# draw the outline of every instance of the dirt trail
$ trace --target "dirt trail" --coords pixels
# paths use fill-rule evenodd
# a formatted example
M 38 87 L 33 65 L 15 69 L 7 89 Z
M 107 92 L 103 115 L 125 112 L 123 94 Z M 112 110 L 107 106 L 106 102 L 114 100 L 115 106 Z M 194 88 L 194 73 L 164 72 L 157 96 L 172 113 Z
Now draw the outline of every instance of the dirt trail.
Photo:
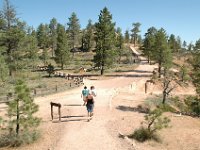
M 36 103 L 41 107 L 37 115 L 44 119 L 41 128 L 43 131 L 42 136 L 44 136 L 40 140 L 31 146 L 25 146 L 19 150 L 31 149 L 38 150 L 44 149 L 57 150 L 86 150 L 90 149 L 99 150 L 126 150 L 134 149 L 132 146 L 119 138 L 117 133 L 121 130 L 119 125 L 125 126 L 123 131 L 126 132 L 126 128 L 130 128 L 132 130 L 133 126 L 140 124 L 141 119 L 143 118 L 143 114 L 133 114 L 133 112 L 126 112 L 125 116 L 126 115 L 136 115 L 132 117 L 130 118 L 134 118 L 134 124 L 130 123 L 129 127 L 126 123 L 122 124 L 124 119 L 125 122 L 127 117 L 123 116 L 123 120 L 116 124 L 116 119 L 120 120 L 121 112 L 116 112 L 115 108 L 118 102 L 121 103 L 124 99 L 124 104 L 130 105 L 130 100 L 132 106 L 136 106 L 141 103 L 149 95 L 144 93 L 144 84 L 151 74 L 153 70 L 156 66 L 147 64 L 146 59 L 140 56 L 141 64 L 137 68 L 132 71 L 118 74 L 119 76 L 111 79 L 103 80 L 95 80 L 91 80 L 85 79 L 84 82 L 89 88 L 92 84 L 96 87 L 97 93 L 97 97 L 95 97 L 95 104 L 94 115 L 93 119 L 89 123 L 87 120 L 87 112 L 85 106 L 82 106 L 83 102 L 81 98 L 81 91 L 83 88 L 83 86 L 69 91 L 48 96 L 37 98 L 35 99 Z M 52 123 L 50 116 L 50 101 L 61 103 L 62 105 L 62 121 L 58 123 L 57 109 L 54 114 L 56 118 Z
M 108 128 L 107 124 L 111 121 L 117 117 L 112 113 L 113 105 L 112 98 L 118 96 L 118 93 L 129 92 L 134 92 L 140 95 L 144 95 L 144 83 L 151 73 L 154 66 L 150 66 L 147 64 L 143 63 L 134 71 L 122 74 L 118 77 L 107 80 L 89 80 L 85 79 L 84 82 L 88 87 L 95 85 L 97 92 L 97 97 L 95 97 L 95 110 L 93 119 L 89 123 L 88 121 L 86 108 L 82 106 L 83 102 L 81 98 L 81 91 L 83 87 L 81 87 L 65 92 L 43 97 L 37 98 L 35 99 L 36 103 L 40 105 L 40 109 L 37 115 L 43 118 L 43 129 L 47 130 L 44 132 L 43 139 L 46 144 L 42 140 L 35 144 L 33 144 L 33 149 L 46 149 L 48 148 L 52 150 L 77 150 L 79 149 L 86 150 L 90 149 L 101 150 L 107 149 L 112 150 L 118 150 L 125 149 L 126 146 L 122 145 L 121 141 L 117 136 L 113 137 Z M 54 113 L 56 119 L 51 123 L 50 112 L 50 101 L 61 103 L 62 105 L 62 120 L 59 124 L 58 120 L 57 111 L 56 109 Z M 24 147 L 25 149 L 29 147 Z
M 97 92 L 97 96 L 95 99 L 95 114 L 93 118 L 90 122 L 87 122 L 87 116 L 86 107 L 80 106 L 82 103 L 80 96 L 81 87 L 70 92 L 71 94 L 58 100 L 53 100 L 62 103 L 62 105 L 66 106 L 69 111 L 71 115 L 66 114 L 66 118 L 62 118 L 62 123 L 65 123 L 65 127 L 62 130 L 62 135 L 60 139 L 56 145 L 50 148 L 57 150 L 65 150 L 63 149 L 72 150 L 76 150 L 80 149 L 85 150 L 91 149 L 102 150 L 106 149 L 113 150 L 118 150 L 126 148 L 122 143 L 110 134 L 107 127 L 108 122 L 115 118 L 115 114 L 112 114 L 112 98 L 117 96 L 119 92 L 135 92 L 138 94 L 134 97 L 138 97 L 138 95 L 143 95 L 145 98 L 144 91 L 144 84 L 146 80 L 152 72 L 154 66 L 150 66 L 144 63 L 138 67 L 135 71 L 124 74 L 129 76 L 125 78 L 123 74 L 119 77 L 108 80 L 85 80 L 84 83 L 88 86 L 95 85 Z

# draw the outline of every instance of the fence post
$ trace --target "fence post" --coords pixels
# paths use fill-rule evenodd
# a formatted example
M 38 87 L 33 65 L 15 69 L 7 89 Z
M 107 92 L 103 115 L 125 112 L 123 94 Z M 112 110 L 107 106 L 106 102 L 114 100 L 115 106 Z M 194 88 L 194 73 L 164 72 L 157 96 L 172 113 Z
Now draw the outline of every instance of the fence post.
M 56 84 L 56 86 L 55 88 L 57 93 L 58 89 L 58 88 Z
M 67 79 L 69 80 L 70 73 L 69 75 L 68 73 Z
M 148 83 L 149 82 L 145 82 L 145 93 L 147 93 Z
M 37 95 L 37 92 L 35 88 L 34 91 L 34 95 Z

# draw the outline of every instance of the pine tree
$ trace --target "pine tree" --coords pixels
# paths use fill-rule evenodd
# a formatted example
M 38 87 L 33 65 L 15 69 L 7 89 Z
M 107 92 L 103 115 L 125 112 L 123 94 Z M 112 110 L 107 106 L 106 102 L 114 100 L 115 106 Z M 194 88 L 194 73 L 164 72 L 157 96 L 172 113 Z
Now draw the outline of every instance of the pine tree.
M 55 61 L 60 64 L 61 64 L 61 69 L 64 69 L 64 65 L 68 64 L 69 62 L 70 56 L 70 52 L 68 44 L 68 41 L 67 34 L 66 34 L 64 26 L 63 26 L 60 24 L 58 24 L 57 33 L 58 34 L 57 41 L 57 49 L 55 51 Z
M 50 22 L 49 26 L 50 30 L 50 43 L 52 50 L 52 57 L 54 57 L 54 53 L 56 48 L 57 42 L 57 24 L 58 24 L 56 19 L 54 17 Z
M 8 67 L 5 61 L 5 59 L 1 54 L 0 56 L 0 85 L 4 82 L 5 82 L 6 79 L 8 75 Z
M 122 53 L 124 42 L 124 37 L 123 37 L 121 28 L 118 27 L 116 31 L 116 44 L 117 52 L 119 57 L 118 62 L 120 63 L 122 55 Z
M 195 46 L 191 43 L 189 43 L 188 46 L 187 50 L 190 51 L 192 51 L 194 47 Z
M 96 64 L 97 67 L 98 65 L 101 69 L 101 75 L 103 75 L 104 74 L 105 66 L 111 65 L 114 61 L 115 57 L 115 51 L 113 51 L 113 50 L 115 46 L 115 27 L 114 29 L 115 23 L 112 22 L 112 16 L 106 7 L 100 12 L 98 23 L 97 21 L 96 26 L 96 54 L 94 57 L 94 61 Z
M 74 56 L 75 48 L 79 46 L 79 37 L 80 39 L 79 35 L 80 29 L 79 19 L 78 19 L 76 14 L 74 11 L 69 19 L 68 26 L 68 30 L 67 30 L 69 37 L 70 42 L 69 45 L 70 43 L 70 48 L 74 49 L 73 50 L 73 54 Z
M 192 55 L 193 53 L 193 58 L 191 63 L 193 68 L 192 73 L 192 79 L 193 83 L 196 88 L 196 91 L 197 95 L 195 96 L 191 96 L 185 99 L 186 104 L 189 108 L 191 112 L 195 115 L 199 116 L 200 114 L 200 39 L 198 40 L 197 40 L 194 46 L 192 45 L 194 44 L 190 43 L 191 47 L 190 51 L 193 47 Z
M 193 63 L 192 61 L 193 69 L 193 82 L 196 88 L 197 93 L 199 97 L 200 100 L 200 39 L 197 41 L 196 42 L 194 47 L 193 58 Z
M 28 58 L 30 61 L 31 65 L 33 69 L 36 67 L 37 60 L 39 59 L 38 53 L 38 49 L 37 45 L 38 45 L 36 33 L 33 29 L 30 29 L 29 33 L 27 35 L 27 46 L 26 50 L 27 52 Z
M 143 47 L 144 47 L 144 51 L 143 51 L 145 55 L 146 55 L 148 59 L 148 63 L 151 63 L 151 59 L 153 59 L 153 54 L 155 42 L 155 37 L 157 30 L 155 27 L 152 27 L 148 29 L 147 32 L 146 34 L 145 32 L 145 37 Z
M 134 23 L 131 25 L 133 25 L 133 29 L 131 30 L 132 32 L 132 36 L 131 34 L 133 41 L 135 47 L 136 45 L 137 44 L 139 35 L 138 34 L 140 31 L 140 29 L 139 29 L 141 25 L 139 22 Z
M 185 41 L 183 41 L 183 47 L 185 50 L 187 46 L 187 42 Z
M 125 43 L 129 43 L 130 42 L 130 38 L 129 31 L 127 29 L 125 32 L 125 40 L 124 38 Z
M 7 57 L 6 60 L 7 63 L 9 68 L 9 75 L 12 76 L 12 74 L 14 67 L 13 53 L 18 46 L 19 40 L 19 36 L 16 34 L 20 31 L 16 28 L 18 19 L 16 17 L 16 11 L 14 7 L 10 2 L 9 0 L 4 0 L 3 10 L 2 10 L 0 15 L 1 17 L 1 26 L 3 33 L 2 31 L 2 35 L 1 42 L 4 47 L 5 45 Z
M 41 48 L 48 48 L 50 44 L 49 45 L 50 42 L 49 32 L 50 33 L 49 25 L 45 24 L 40 24 L 37 29 L 37 34 L 38 46 Z
M 30 95 L 30 90 L 22 80 L 18 80 L 16 83 L 15 90 L 16 98 L 8 103 L 8 115 L 10 119 L 8 123 L 10 129 L 11 128 L 16 128 L 15 133 L 17 136 L 26 132 L 29 133 L 34 132 L 35 128 L 39 125 L 40 121 L 40 119 L 32 115 L 38 111 L 38 105 L 36 105 Z
M 48 58 L 48 52 L 46 47 L 44 47 L 42 53 L 42 58 L 41 56 L 44 66 L 45 66 L 49 63 L 47 62 Z
M 94 44 L 94 27 L 92 23 L 92 20 L 89 20 L 88 23 L 87 28 L 86 26 L 85 37 L 84 43 L 85 41 L 85 47 L 86 51 L 90 51 Z
M 159 30 L 158 31 L 155 36 L 155 45 L 154 47 L 155 51 L 153 52 L 153 56 L 155 61 L 158 62 L 158 67 L 159 77 L 161 77 L 161 70 L 163 66 L 164 70 L 164 77 L 171 66 L 172 64 L 172 55 L 171 51 L 168 47 L 168 41 L 166 31 L 162 28 Z

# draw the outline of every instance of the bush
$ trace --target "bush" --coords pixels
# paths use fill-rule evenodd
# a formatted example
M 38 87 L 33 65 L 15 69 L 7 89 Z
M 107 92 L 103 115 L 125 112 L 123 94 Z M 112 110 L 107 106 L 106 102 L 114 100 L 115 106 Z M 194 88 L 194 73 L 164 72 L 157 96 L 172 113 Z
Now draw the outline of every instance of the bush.
M 170 101 L 166 102 L 168 103 L 163 104 L 162 101 L 161 97 L 156 97 L 158 98 L 150 98 L 146 99 L 146 100 L 145 104 L 151 109 L 157 108 L 163 111 L 164 112 L 176 112 L 175 108 L 174 108 L 170 105 Z
M 180 112 L 184 112 L 186 109 L 186 107 L 183 100 L 182 102 L 178 96 L 174 96 L 176 97 L 173 97 L 170 99 L 174 106 L 178 108 Z
M 18 137 L 15 133 L 5 134 L 0 135 L 0 147 L 9 147 L 7 146 L 14 147 L 18 147 L 25 144 L 30 144 L 37 140 L 40 136 L 39 132 L 35 131 L 30 132 L 26 131 L 27 132 L 23 132 L 23 134 L 19 134 Z
M 194 114 L 195 115 L 199 116 L 200 114 L 200 99 L 197 98 L 199 97 L 194 96 L 190 96 L 188 97 L 184 100 L 184 101 L 187 106 L 188 109 L 187 109 L 189 112 Z
M 135 130 L 134 133 L 128 136 L 129 138 L 133 138 L 140 142 L 143 142 L 150 139 L 153 139 L 157 141 L 158 139 L 157 135 L 154 133 L 153 134 L 149 132 L 149 130 L 147 128 L 141 127 L 140 128 Z
M 144 127 L 143 126 L 138 129 L 136 129 L 132 134 L 127 137 L 133 138 L 139 141 L 139 142 L 143 142 L 150 139 L 154 139 L 154 140 L 158 141 L 158 138 L 156 134 L 157 131 L 162 129 L 163 128 L 167 128 L 170 121 L 171 120 L 166 117 L 162 117 L 162 111 L 160 109 L 156 109 L 154 110 L 149 112 L 149 114 L 145 115 L 145 124 L 148 126 Z
M 157 106 L 161 111 L 166 112 L 176 112 L 176 111 L 173 107 L 168 104 L 164 103 L 166 104 L 161 104 Z

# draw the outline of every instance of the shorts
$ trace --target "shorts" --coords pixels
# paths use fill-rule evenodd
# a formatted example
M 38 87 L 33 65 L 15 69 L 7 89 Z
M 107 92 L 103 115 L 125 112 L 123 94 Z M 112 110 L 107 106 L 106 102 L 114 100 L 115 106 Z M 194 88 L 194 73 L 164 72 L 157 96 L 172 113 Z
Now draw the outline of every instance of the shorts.
M 86 102 L 87 100 L 87 96 L 83 96 L 83 101 Z
M 86 104 L 87 110 L 89 112 L 93 112 L 94 104 Z

